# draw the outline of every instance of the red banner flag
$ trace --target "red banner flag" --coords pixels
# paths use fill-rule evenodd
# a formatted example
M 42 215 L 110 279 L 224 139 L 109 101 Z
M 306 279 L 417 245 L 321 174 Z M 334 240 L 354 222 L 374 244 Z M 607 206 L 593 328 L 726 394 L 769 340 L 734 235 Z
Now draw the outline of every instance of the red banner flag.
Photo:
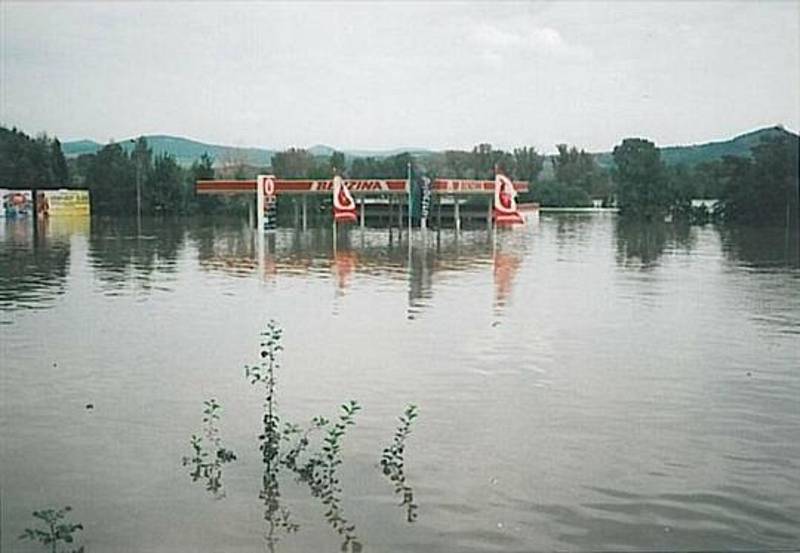
M 333 179 L 333 185 L 332 189 L 333 193 L 334 221 L 339 222 L 356 222 L 357 218 L 356 211 L 356 205 L 352 195 L 340 175 L 335 175 Z
M 498 172 L 495 177 L 494 208 L 493 212 L 495 223 L 499 225 L 507 225 L 520 224 L 524 222 L 523 218 L 519 212 L 517 207 L 516 196 L 517 193 L 511 180 L 503 174 Z

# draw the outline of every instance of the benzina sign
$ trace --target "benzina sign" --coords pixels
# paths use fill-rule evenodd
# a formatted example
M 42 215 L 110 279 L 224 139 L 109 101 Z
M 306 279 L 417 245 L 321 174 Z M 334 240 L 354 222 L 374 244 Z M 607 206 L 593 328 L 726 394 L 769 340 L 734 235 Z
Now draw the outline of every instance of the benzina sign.
M 481 191 L 494 190 L 494 183 L 490 181 L 451 179 L 437 179 L 434 186 L 435 190 L 439 191 L 454 192 Z
M 432 191 L 437 194 L 493 194 L 495 187 L 494 181 L 454 179 L 436 179 L 432 184 Z M 344 181 L 349 191 L 357 193 L 396 194 L 408 194 L 406 179 L 350 179 Z M 283 194 L 325 193 L 332 192 L 333 187 L 332 180 L 327 179 L 321 180 L 283 179 L 271 178 L 274 185 L 274 194 L 279 196 Z M 257 180 L 199 180 L 196 185 L 198 194 L 236 194 L 256 192 Z M 526 192 L 528 188 L 528 182 L 518 181 L 512 184 L 517 192 Z
M 345 180 L 344 182 L 348 189 L 352 191 L 388 191 L 392 189 L 397 189 L 400 187 L 391 185 L 399 183 L 401 187 L 405 187 L 405 181 L 369 180 Z M 333 187 L 333 180 L 311 181 L 310 191 L 331 191 Z

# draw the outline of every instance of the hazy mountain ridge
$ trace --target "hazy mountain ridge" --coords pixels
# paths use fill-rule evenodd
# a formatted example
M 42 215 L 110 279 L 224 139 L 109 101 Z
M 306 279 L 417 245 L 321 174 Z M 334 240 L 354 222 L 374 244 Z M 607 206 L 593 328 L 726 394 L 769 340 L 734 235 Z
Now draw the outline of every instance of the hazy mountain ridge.
M 275 151 L 261 148 L 229 146 L 210 144 L 181 137 L 166 135 L 146 135 L 145 139 L 155 155 L 166 153 L 174 156 L 180 165 L 189 166 L 207 152 L 214 160 L 216 165 L 223 165 L 229 163 L 241 163 L 254 166 L 268 166 Z M 79 140 L 62 143 L 62 150 L 67 158 L 75 157 L 85 154 L 94 154 L 105 146 L 90 140 Z M 127 152 L 131 152 L 134 145 L 130 138 L 116 142 Z
M 174 156 L 180 165 L 189 166 L 204 153 L 208 153 L 214 159 L 217 166 L 233 163 L 242 163 L 252 166 L 269 166 L 275 150 L 265 148 L 226 146 L 205 143 L 181 137 L 166 135 L 151 135 L 145 137 L 154 154 L 167 153 Z M 797 138 L 795 134 L 779 126 L 774 126 L 755 130 L 737 136 L 731 139 L 691 145 L 669 146 L 660 148 L 662 158 L 667 165 L 685 164 L 690 166 L 720 158 L 727 155 L 746 156 L 750 154 L 750 149 L 764 140 L 786 135 Z M 381 158 L 409 152 L 416 156 L 438 153 L 424 148 L 397 148 L 389 150 L 344 150 L 345 157 L 352 158 L 374 157 Z M 90 140 L 78 140 L 63 143 L 62 148 L 66 157 L 76 157 L 83 154 L 92 154 L 100 150 L 104 145 Z M 309 152 L 316 156 L 330 156 L 336 149 L 327 145 L 318 144 L 308 148 Z M 606 167 L 613 165 L 613 157 L 611 152 L 599 152 L 593 154 L 599 165 Z M 133 144 L 129 138 L 118 142 L 127 152 L 133 148 Z M 544 157 L 550 159 L 553 155 L 549 154 Z

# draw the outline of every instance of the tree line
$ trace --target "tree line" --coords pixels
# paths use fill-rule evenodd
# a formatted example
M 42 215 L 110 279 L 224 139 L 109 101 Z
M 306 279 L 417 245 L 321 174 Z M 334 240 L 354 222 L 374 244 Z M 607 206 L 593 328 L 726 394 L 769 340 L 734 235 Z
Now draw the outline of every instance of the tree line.
M 665 216 L 673 219 L 703 222 L 711 219 L 733 223 L 797 225 L 800 190 L 800 170 L 798 163 L 800 140 L 797 136 L 787 135 L 764 140 L 753 148 L 749 157 L 727 156 L 690 167 L 679 165 L 667 167 L 661 159 L 659 151 L 652 142 L 644 139 L 626 139 L 614 148 L 612 178 L 616 188 L 616 200 L 622 215 L 630 218 L 662 220 Z M 712 198 L 718 201 L 712 210 L 692 207 L 692 198 Z
M 0 126 L 0 188 L 12 188 L 20 186 L 24 183 L 24 187 L 49 189 L 63 187 L 69 183 L 69 174 L 66 161 L 61 148 L 61 144 L 57 138 L 52 139 L 43 134 L 34 139 L 15 128 L 9 129 Z
M 247 210 L 247 199 L 195 195 L 196 180 L 219 178 L 252 178 L 261 173 L 272 173 L 282 178 L 329 179 L 335 169 L 349 178 L 406 178 L 410 163 L 415 175 L 425 174 L 432 178 L 492 179 L 497 166 L 514 179 L 530 181 L 533 185 L 520 201 L 534 201 L 544 206 L 581 207 L 598 200 L 604 205 L 616 205 L 625 217 L 641 219 L 718 220 L 747 223 L 782 223 L 788 218 L 796 221 L 798 210 L 798 137 L 790 134 L 768 140 L 753 148 L 749 157 L 728 156 L 693 166 L 666 166 L 655 143 L 642 138 L 627 138 L 614 148 L 611 166 L 598 164 L 598 156 L 565 144 L 556 145 L 557 154 L 545 157 L 533 147 L 520 147 L 508 152 L 483 142 L 472 149 L 418 154 L 403 153 L 391 156 L 347 158 L 341 151 L 319 156 L 303 149 L 291 148 L 274 154 L 269 167 L 256 167 L 234 162 L 218 167 L 207 153 L 189 167 L 182 167 L 171 154 L 154 154 L 142 136 L 126 149 L 119 143 L 108 144 L 95 154 L 85 154 L 66 162 L 58 139 L 43 135 L 33 139 L 17 129 L 0 128 L 0 188 L 55 188 L 67 186 L 90 189 L 93 215 L 135 215 L 139 189 L 143 215 L 185 215 L 215 212 L 239 212 Z M 692 207 L 692 198 L 712 198 L 719 201 L 714 212 Z

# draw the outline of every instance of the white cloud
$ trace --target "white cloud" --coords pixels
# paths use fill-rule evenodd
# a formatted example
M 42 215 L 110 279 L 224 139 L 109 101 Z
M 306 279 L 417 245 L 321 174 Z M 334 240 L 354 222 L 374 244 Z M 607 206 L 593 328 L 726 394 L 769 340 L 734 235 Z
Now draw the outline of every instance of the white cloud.
M 533 26 L 529 24 L 524 26 L 506 27 L 486 22 L 480 22 L 472 26 L 469 36 L 481 51 L 481 55 L 488 61 L 493 61 L 520 56 L 535 56 L 577 60 L 582 61 L 590 58 L 590 51 L 586 48 L 579 45 L 567 43 L 559 31 L 554 28 L 546 26 Z

